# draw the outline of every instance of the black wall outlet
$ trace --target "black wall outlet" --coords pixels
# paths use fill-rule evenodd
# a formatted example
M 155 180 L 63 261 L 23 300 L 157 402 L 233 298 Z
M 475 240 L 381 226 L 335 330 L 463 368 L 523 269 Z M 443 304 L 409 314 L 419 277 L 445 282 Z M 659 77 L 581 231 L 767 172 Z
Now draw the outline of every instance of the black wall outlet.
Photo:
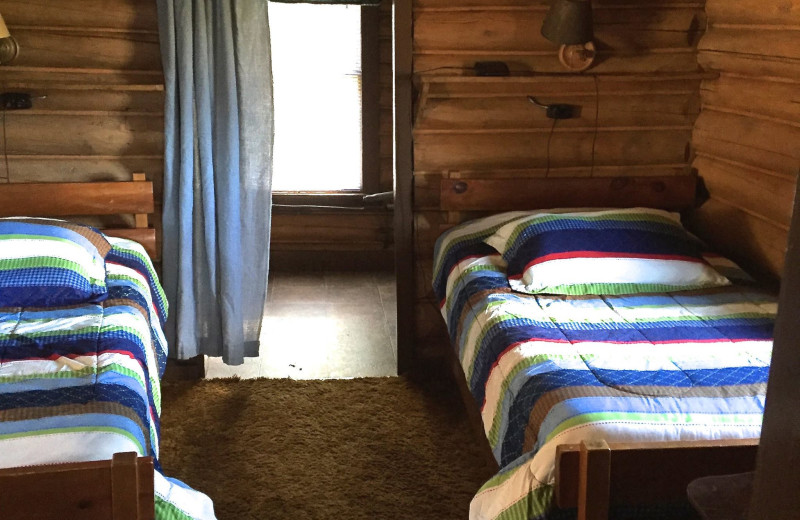
M 563 104 L 553 104 L 546 107 L 546 116 L 551 119 L 569 119 L 575 117 L 575 113 L 577 107 L 573 105 Z
M 5 110 L 19 110 L 32 108 L 32 102 L 30 94 L 26 93 L 5 92 L 0 94 L 0 107 Z

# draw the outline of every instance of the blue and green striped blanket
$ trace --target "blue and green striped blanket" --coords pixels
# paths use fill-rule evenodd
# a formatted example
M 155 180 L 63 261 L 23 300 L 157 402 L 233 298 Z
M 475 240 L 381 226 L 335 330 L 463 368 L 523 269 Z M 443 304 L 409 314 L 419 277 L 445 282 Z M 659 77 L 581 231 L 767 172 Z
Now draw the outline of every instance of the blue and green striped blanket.
M 502 470 L 479 490 L 472 502 L 470 518 L 516 520 L 553 518 L 562 515 L 552 505 L 554 458 L 556 445 L 603 439 L 612 442 L 753 438 L 759 437 L 769 368 L 776 303 L 772 296 L 747 285 L 671 293 L 606 296 L 557 296 L 518 294 L 510 290 L 504 259 L 483 241 L 505 223 L 521 215 L 517 212 L 498 215 L 461 225 L 445 233 L 436 244 L 433 286 L 469 387 L 482 416 L 486 435 Z M 725 267 L 730 279 L 733 270 L 723 259 L 708 259 Z
M 155 485 L 157 518 L 163 520 L 214 519 L 213 507 L 208 497 L 162 474 L 158 463 L 161 404 L 160 379 L 166 365 L 167 350 L 162 328 L 167 312 L 166 300 L 149 258 L 138 243 L 109 237 L 112 247 L 105 259 L 108 296 L 105 301 L 52 308 L 0 308 L 0 468 L 109 459 L 114 453 L 133 451 L 143 456 L 153 456 L 156 462 Z

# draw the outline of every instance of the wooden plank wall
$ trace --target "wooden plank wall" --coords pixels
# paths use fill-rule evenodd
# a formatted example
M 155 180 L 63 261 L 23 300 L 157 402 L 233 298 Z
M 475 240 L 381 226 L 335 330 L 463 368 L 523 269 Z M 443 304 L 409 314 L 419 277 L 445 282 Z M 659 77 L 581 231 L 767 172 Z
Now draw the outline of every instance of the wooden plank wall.
M 154 0 L 67 0 L 55 1 L 3 0 L 0 9 L 20 47 L 20 56 L 11 64 L 0 67 L 0 88 L 4 91 L 30 92 L 34 97 L 32 110 L 5 112 L 6 148 L 11 182 L 68 182 L 130 180 L 133 172 L 145 172 L 154 183 L 157 203 L 161 201 L 163 170 L 163 84 Z M 160 210 L 157 206 L 156 224 L 160 224 Z M 6 171 L 2 166 L 0 175 L 5 179 Z
M 707 0 L 708 28 L 699 45 L 699 61 L 704 68 L 721 72 L 718 79 L 704 81 L 701 88 L 702 108 L 695 126 L 692 140 L 696 155 L 693 164 L 707 185 L 711 198 L 699 211 L 694 224 L 699 232 L 719 249 L 752 269 L 774 276 L 781 275 L 797 175 L 800 164 L 800 2 L 779 0 Z
M 132 172 L 145 172 L 155 186 L 157 209 L 156 225 L 160 224 L 163 177 L 163 87 L 155 0 L 2 0 L 0 11 L 21 48 L 20 57 L 10 65 L 0 68 L 0 90 L 29 92 L 36 96 L 33 110 L 6 112 L 7 145 L 11 182 L 63 182 L 129 180 Z M 312 255 L 331 250 L 382 251 L 392 255 L 392 214 L 386 210 L 349 213 L 276 214 L 273 223 L 273 250 Z M 392 190 L 392 140 L 391 1 L 381 7 L 380 37 L 381 125 L 381 190 Z M 4 180 L 5 168 L 0 166 L 0 181 Z
M 570 74 L 558 63 L 556 46 L 543 38 L 539 31 L 550 2 L 545 0 L 414 0 L 414 67 L 419 95 L 414 132 L 415 237 L 416 273 L 415 333 L 420 350 L 445 343 L 443 325 L 431 288 L 433 243 L 442 230 L 475 215 L 443 211 L 439 199 L 440 179 L 461 177 L 524 178 L 548 175 L 554 176 L 689 175 L 689 145 L 693 124 L 699 112 L 699 87 L 701 79 L 695 48 L 705 26 L 704 0 L 662 0 L 595 0 L 595 42 L 599 50 L 595 65 L 584 74 Z M 527 95 L 537 96 L 543 102 L 580 105 L 579 118 L 558 122 L 550 139 L 552 121 L 527 101 Z M 524 78 L 475 78 L 470 70 L 475 61 L 496 60 L 507 62 L 513 74 L 529 76 Z

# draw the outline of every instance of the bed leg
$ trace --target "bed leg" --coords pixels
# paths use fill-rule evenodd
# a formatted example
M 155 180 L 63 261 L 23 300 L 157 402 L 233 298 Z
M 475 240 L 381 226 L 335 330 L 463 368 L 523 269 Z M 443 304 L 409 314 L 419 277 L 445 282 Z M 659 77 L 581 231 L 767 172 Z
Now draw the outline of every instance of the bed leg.
M 578 500 L 578 520 L 607 520 L 609 511 L 610 475 L 610 449 L 607 443 L 602 441 L 582 441 L 580 445 L 580 454 Z
M 135 452 L 115 453 L 112 459 L 112 520 L 135 520 L 140 519 L 138 493 L 139 485 L 137 461 L 138 457 Z

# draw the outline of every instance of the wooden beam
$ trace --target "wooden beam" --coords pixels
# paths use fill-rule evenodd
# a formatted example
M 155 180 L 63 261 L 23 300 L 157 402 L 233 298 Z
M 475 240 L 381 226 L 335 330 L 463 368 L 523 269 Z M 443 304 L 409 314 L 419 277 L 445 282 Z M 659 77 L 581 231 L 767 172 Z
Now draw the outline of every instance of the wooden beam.
M 0 217 L 24 215 L 33 215 L 47 217 L 56 217 L 80 215 L 109 215 L 123 213 L 154 213 L 153 182 L 140 182 L 58 183 L 0 184 Z
M 800 307 L 800 208 L 800 191 L 796 187 L 794 206 L 779 300 L 779 311 L 775 325 L 774 345 L 766 401 L 760 449 L 752 499 L 748 519 L 771 520 L 795 518 L 800 510 L 800 496 L 797 492 L 800 487 L 800 416 L 797 412 L 797 404 L 800 399 L 800 356 L 797 345 L 800 334 L 800 322 L 797 318 Z
M 567 207 L 630 207 L 639 206 L 675 210 L 691 208 L 695 201 L 696 178 L 692 175 L 663 177 L 569 178 L 519 179 L 441 179 L 441 209 L 448 211 L 494 210 L 498 212 L 502 211 Z
M 393 86 L 394 123 L 393 138 L 395 206 L 394 213 L 395 253 L 398 310 L 397 323 L 397 351 L 398 373 L 407 372 L 413 365 L 415 356 L 414 279 L 413 191 L 413 151 L 412 126 L 413 110 L 412 106 L 413 32 L 412 0 L 393 0 L 393 61 L 394 81 Z

